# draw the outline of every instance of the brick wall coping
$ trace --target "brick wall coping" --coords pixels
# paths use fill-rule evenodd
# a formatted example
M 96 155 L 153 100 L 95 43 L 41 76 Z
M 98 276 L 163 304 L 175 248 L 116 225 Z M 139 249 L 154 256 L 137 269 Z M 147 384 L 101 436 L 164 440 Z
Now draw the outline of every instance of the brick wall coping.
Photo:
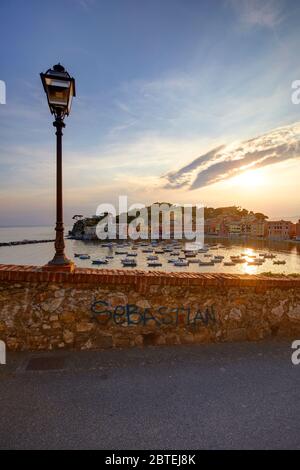
M 62 272 L 44 271 L 40 266 L 20 265 L 6 265 L 0 264 L 0 281 L 25 282 L 52 282 L 72 284 L 131 284 L 146 287 L 147 285 L 194 286 L 242 286 L 240 287 L 252 286 L 259 287 L 300 288 L 300 277 L 271 277 L 259 275 L 248 275 L 217 273 L 166 272 L 158 271 L 145 271 L 132 269 L 128 270 L 96 269 L 75 268 L 74 273 Z

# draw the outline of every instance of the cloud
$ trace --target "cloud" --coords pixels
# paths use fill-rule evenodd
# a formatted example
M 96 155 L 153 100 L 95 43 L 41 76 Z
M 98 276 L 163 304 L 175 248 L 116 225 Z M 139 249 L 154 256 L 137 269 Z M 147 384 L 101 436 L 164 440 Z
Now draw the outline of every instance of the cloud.
M 83 8 L 87 10 L 89 10 L 94 4 L 95 3 L 94 0 L 78 0 L 78 4 Z
M 240 23 L 247 27 L 256 26 L 271 28 L 273 28 L 277 25 L 283 20 L 282 3 L 278 0 L 229 0 L 229 3 L 238 16 Z
M 271 165 L 300 157 L 300 121 L 293 124 L 275 129 L 265 134 L 243 142 L 220 146 L 202 155 L 178 170 L 170 172 L 163 176 L 166 180 L 165 188 L 172 189 L 180 188 L 185 186 L 191 189 L 197 189 L 217 183 L 247 171 Z

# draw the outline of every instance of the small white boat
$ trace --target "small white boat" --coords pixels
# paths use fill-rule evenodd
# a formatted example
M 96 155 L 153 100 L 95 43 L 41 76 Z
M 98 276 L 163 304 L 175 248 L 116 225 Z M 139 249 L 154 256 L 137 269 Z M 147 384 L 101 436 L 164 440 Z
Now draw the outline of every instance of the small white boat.
M 129 257 L 137 257 L 137 253 L 135 252 L 131 253 L 133 252 L 128 252 L 127 255 Z
M 92 260 L 92 264 L 97 265 L 99 265 L 108 264 L 108 260 L 106 259 L 94 259 L 96 260 Z
M 162 263 L 158 261 L 154 261 L 156 260 L 152 261 L 149 261 L 148 263 L 148 267 L 161 267 L 162 265 Z
M 84 254 L 83 255 L 79 255 L 79 258 L 82 260 L 86 260 L 90 259 L 90 255 Z
M 266 253 L 264 256 L 265 259 L 271 259 L 276 258 L 277 255 L 275 255 L 271 253 Z
M 149 255 L 148 257 L 147 255 L 147 260 L 150 261 L 154 261 L 158 260 L 158 256 L 156 255 Z
M 235 262 L 231 261 L 229 262 L 224 262 L 224 266 L 234 266 L 237 264 Z
M 185 267 L 189 266 L 189 262 L 184 260 L 177 260 L 174 262 L 174 266 L 179 267 Z
M 121 260 L 121 261 L 123 265 L 123 266 L 128 267 L 136 267 L 137 265 L 136 261 L 133 259 L 125 259 Z
M 121 250 L 116 250 L 115 253 L 117 255 L 126 255 L 129 253 L 127 251 Z

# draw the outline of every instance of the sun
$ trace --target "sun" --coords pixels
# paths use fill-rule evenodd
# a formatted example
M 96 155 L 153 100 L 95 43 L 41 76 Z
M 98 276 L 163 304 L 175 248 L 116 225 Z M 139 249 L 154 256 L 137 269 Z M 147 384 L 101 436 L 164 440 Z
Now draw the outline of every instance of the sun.
M 231 184 L 232 184 L 245 188 L 256 188 L 265 184 L 265 179 L 262 173 L 258 170 L 248 170 L 235 177 L 234 176 L 231 180 Z

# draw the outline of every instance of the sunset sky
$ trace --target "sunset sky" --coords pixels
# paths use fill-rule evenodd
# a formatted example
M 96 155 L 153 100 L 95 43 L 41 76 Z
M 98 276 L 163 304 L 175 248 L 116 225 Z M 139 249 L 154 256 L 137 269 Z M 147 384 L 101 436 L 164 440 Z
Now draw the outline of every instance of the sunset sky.
M 55 218 L 55 134 L 39 75 L 58 62 L 62 63 L 76 80 L 77 94 L 64 134 L 64 179 L 66 223 L 70 223 L 73 214 L 92 215 L 100 203 L 115 203 L 119 194 L 128 196 L 130 202 L 148 203 L 159 201 L 200 204 L 211 206 L 238 205 L 276 217 L 299 218 L 300 138 L 300 105 L 291 103 L 292 82 L 300 79 L 300 2 L 296 0 L 56 0 L 47 3 L 37 0 L 0 0 L 0 42 L 1 46 L 0 79 L 5 81 L 7 89 L 7 103 L 0 106 L 0 226 L 11 225 L 52 224 Z

